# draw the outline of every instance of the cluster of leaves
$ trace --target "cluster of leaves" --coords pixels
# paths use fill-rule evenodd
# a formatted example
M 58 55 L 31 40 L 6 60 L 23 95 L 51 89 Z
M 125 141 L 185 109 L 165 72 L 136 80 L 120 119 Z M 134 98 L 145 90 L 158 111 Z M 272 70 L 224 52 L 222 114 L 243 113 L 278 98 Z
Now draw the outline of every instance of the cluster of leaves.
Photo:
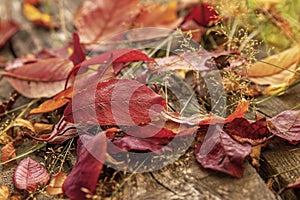
M 253 147 L 260 145 L 264 145 L 274 136 L 279 137 L 293 144 L 299 143 L 300 111 L 285 111 L 270 119 L 261 118 L 252 122 L 244 118 L 249 106 L 247 100 L 241 100 L 233 112 L 224 118 L 214 113 L 198 113 L 186 117 L 175 109 L 170 113 L 169 103 L 161 91 L 167 88 L 152 82 L 147 82 L 149 74 L 159 75 L 164 72 L 183 72 L 184 77 L 188 76 L 187 71 L 206 73 L 214 71 L 224 73 L 231 70 L 243 77 L 244 73 L 256 84 L 279 84 L 267 88 L 264 92 L 268 94 L 282 94 L 285 89 L 299 80 L 298 57 L 299 46 L 294 47 L 274 56 L 269 57 L 246 68 L 245 65 L 248 61 L 241 51 L 221 51 L 213 52 L 197 51 L 153 59 L 146 52 L 134 49 L 121 48 L 103 52 L 91 58 L 86 57 L 84 50 L 90 50 L 97 43 L 113 34 L 133 28 L 154 26 L 174 29 L 178 26 L 183 32 L 188 30 L 192 38 L 201 43 L 209 27 L 225 22 L 211 4 L 206 3 L 194 4 L 184 18 L 177 17 L 178 10 L 176 1 L 172 1 L 163 5 L 156 4 L 142 5 L 140 1 L 93 0 L 83 2 L 73 21 L 79 33 L 74 33 L 73 53 L 69 55 L 67 46 L 58 50 L 44 50 L 36 53 L 34 58 L 20 57 L 0 73 L 22 95 L 29 98 L 50 98 L 29 112 L 29 116 L 57 111 L 61 112 L 61 118 L 52 131 L 52 126 L 42 125 L 42 131 L 39 130 L 39 125 L 28 120 L 18 118 L 13 125 L 26 129 L 24 134 L 28 137 L 51 144 L 65 144 L 64 142 L 80 135 L 77 141 L 77 160 L 68 176 L 62 173 L 55 174 L 47 187 L 47 192 L 53 195 L 63 193 L 71 199 L 83 199 L 94 193 L 104 163 L 108 156 L 123 152 L 152 152 L 159 154 L 173 150 L 165 146 L 176 138 L 195 137 L 196 144 L 195 153 L 196 159 L 203 167 L 223 172 L 238 178 L 243 177 L 243 165 L 245 158 L 250 156 Z M 41 165 L 29 157 L 19 163 L 14 174 L 15 187 L 21 190 L 35 191 L 38 186 L 45 186 L 50 178 L 48 171 Z M 25 1 L 24 10 L 28 19 L 39 25 L 53 27 L 54 23 L 45 14 L 28 15 L 32 12 L 37 12 L 34 7 L 37 1 Z M 146 67 L 145 74 L 131 79 L 120 78 L 120 72 L 134 67 L 133 63 Z M 9 163 L 16 155 L 13 141 L 17 139 L 13 137 L 2 149 L 2 163 Z M 239 86 L 227 79 L 223 79 L 228 94 L 235 92 Z M 10 22 L 10 26 L 4 28 L 10 33 L 0 45 L 16 31 L 17 26 Z M 11 106 L 11 102 L 3 104 L 3 113 Z M 109 148 L 108 143 L 115 145 L 120 150 L 116 151 Z M 286 71 L 290 77 L 283 81 L 281 77 L 286 76 Z M 136 88 L 132 94 L 127 94 L 132 88 Z M 281 68 L 275 67 L 274 63 L 278 64 Z M 153 83 L 155 90 L 150 89 Z M 262 67 L 264 72 L 258 73 Z M 159 65 L 154 70 L 153 65 Z M 96 156 L 90 153 L 96 151 Z M 122 17 L 117 16 L 122 12 Z M 92 66 L 97 66 L 95 71 Z M 189 59 L 193 61 L 191 66 Z M 195 78 L 194 84 L 198 84 Z M 243 72 L 239 71 L 243 67 Z

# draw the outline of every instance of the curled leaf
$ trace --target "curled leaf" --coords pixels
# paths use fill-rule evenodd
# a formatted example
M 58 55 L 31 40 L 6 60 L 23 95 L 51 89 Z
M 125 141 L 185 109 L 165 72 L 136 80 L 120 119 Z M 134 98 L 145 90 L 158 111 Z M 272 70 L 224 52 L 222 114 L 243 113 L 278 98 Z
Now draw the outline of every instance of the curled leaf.
M 5 162 L 12 158 L 16 157 L 16 151 L 13 145 L 13 142 L 11 142 L 7 144 L 1 149 L 1 162 Z M 9 163 L 13 163 L 11 162 L 7 163 L 7 166 Z
M 47 171 L 43 166 L 32 159 L 28 157 L 20 162 L 16 169 L 14 173 L 14 184 L 16 188 L 23 190 L 31 191 L 35 191 L 37 187 L 38 186 L 42 186 L 46 185 L 50 177 L 48 172 Z
M 230 134 L 233 138 L 242 143 L 246 143 L 245 142 L 249 143 L 253 145 L 257 145 L 263 143 L 273 136 L 273 134 L 268 130 L 267 125 L 265 118 L 263 118 L 253 123 L 250 123 L 247 119 L 243 118 L 235 118 L 234 120 L 227 125 L 225 131 Z
M 51 195 L 56 195 L 61 194 L 63 193 L 62 188 L 62 186 L 64 182 L 67 177 L 67 175 L 61 172 L 60 172 L 56 174 L 55 174 L 51 180 L 48 186 L 47 187 L 46 192 Z
M 241 144 L 233 139 L 225 132 L 222 129 L 219 125 L 215 125 L 217 126 L 212 127 L 210 135 L 206 137 L 203 143 L 198 145 L 197 149 L 195 151 L 196 158 L 199 163 L 205 168 L 207 168 L 223 172 L 231 175 L 238 178 L 242 178 L 243 174 L 243 164 L 244 160 L 251 152 L 251 145 L 247 144 Z
M 239 102 L 237 107 L 235 111 L 226 118 L 225 122 L 230 122 L 236 118 L 243 118 L 244 116 L 248 111 L 249 103 L 245 100 L 243 98 L 243 100 Z
M 268 119 L 268 127 L 273 134 L 288 141 L 293 144 L 296 144 L 300 142 L 300 133 L 299 135 L 300 129 L 300 110 L 294 110 L 296 111 L 291 110 L 287 110 L 270 119 Z

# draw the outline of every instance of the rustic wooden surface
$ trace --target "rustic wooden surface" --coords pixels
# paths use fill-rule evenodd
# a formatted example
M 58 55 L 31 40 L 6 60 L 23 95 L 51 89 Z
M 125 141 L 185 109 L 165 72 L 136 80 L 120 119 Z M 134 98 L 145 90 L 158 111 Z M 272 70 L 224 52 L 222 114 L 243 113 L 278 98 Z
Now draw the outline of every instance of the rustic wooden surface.
M 280 197 L 272 193 L 257 172 L 246 161 L 244 177 L 241 179 L 236 179 L 218 172 L 203 169 L 195 160 L 194 155 L 186 156 L 179 161 L 158 171 L 150 173 L 136 174 L 127 179 L 123 188 L 115 195 L 119 199 L 280 199 Z M 24 55 L 33 51 L 41 50 L 43 48 L 54 48 L 64 44 L 71 38 L 69 33 L 65 40 L 63 31 L 51 31 L 36 27 L 25 20 L 21 13 L 21 1 L 13 1 L 14 13 L 14 17 L 21 25 L 21 30 L 11 39 L 11 46 L 7 45 L 0 52 L 1 55 L 10 59 L 14 58 L 11 48 L 17 56 Z M 261 164 L 262 166 L 261 175 L 267 180 L 274 175 L 296 166 L 300 165 L 299 146 L 294 146 L 283 142 L 279 142 L 266 148 L 262 156 Z M 275 98 L 261 105 L 260 108 L 264 113 L 273 116 L 284 110 L 289 109 L 299 103 L 299 88 L 298 88 L 281 97 Z M 300 173 L 299 169 L 295 169 L 288 172 L 280 174 L 272 179 L 276 180 L 273 185 L 276 191 L 286 185 L 293 182 L 296 178 L 300 177 Z M 71 33 L 74 28 L 70 25 L 71 19 L 71 15 L 79 4 L 79 0 L 74 1 L 68 0 L 64 0 L 64 7 L 67 11 L 66 19 L 68 32 Z M 0 83 L 0 94 L 1 100 L 7 98 L 12 89 L 3 79 Z M 297 199 L 295 191 L 289 191 L 284 193 L 281 197 L 288 199 Z M 3 172 L 3 174 L 12 174 L 12 170 Z M 52 3 L 59 2 L 56 0 Z

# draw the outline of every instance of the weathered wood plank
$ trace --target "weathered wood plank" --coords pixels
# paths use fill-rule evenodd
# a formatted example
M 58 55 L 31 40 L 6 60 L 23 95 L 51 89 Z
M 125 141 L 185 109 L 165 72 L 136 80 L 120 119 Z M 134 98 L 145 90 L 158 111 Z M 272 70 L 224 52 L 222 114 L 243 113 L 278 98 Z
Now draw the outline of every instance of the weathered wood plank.
M 295 179 L 300 177 L 300 145 L 292 145 L 286 142 L 280 140 L 276 140 L 271 142 L 268 146 L 263 152 L 261 158 L 261 174 L 267 181 L 270 177 L 274 183 L 272 188 L 276 191 L 278 191 L 284 187 L 289 184 L 294 183 Z M 298 86 L 292 89 L 282 96 L 273 98 L 266 102 L 262 103 L 259 107 L 262 112 L 270 116 L 274 116 L 283 111 L 288 110 L 299 104 L 300 94 L 300 84 Z M 282 193 L 281 195 L 283 199 L 297 199 L 297 195 L 300 196 L 299 191 L 295 190 L 290 190 Z

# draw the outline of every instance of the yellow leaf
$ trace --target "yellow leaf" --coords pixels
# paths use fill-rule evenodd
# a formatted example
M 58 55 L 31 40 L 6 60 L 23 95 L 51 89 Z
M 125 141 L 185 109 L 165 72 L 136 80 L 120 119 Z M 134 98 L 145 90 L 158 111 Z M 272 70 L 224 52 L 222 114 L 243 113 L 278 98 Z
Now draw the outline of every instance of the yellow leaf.
M 47 191 L 48 194 L 53 195 L 61 194 L 63 193 L 62 188 L 62 186 L 64 182 L 67 177 L 67 175 L 61 172 L 60 172 L 56 174 L 55 174 L 47 187 L 46 191 Z
M 248 78 L 255 83 L 263 85 L 269 85 L 282 84 L 288 81 L 289 78 L 294 75 L 297 68 L 297 64 L 299 63 L 300 55 L 300 49 L 298 45 L 282 52 L 268 57 L 251 65 L 248 70 L 247 73 Z
M 9 187 L 4 185 L 0 185 L 0 199 L 3 200 L 8 200 L 9 198 L 10 191 Z
M 21 118 L 17 118 L 14 123 L 14 126 L 17 126 L 24 127 L 30 130 L 30 131 L 34 133 L 36 132 L 34 127 L 32 123 L 29 121 Z

